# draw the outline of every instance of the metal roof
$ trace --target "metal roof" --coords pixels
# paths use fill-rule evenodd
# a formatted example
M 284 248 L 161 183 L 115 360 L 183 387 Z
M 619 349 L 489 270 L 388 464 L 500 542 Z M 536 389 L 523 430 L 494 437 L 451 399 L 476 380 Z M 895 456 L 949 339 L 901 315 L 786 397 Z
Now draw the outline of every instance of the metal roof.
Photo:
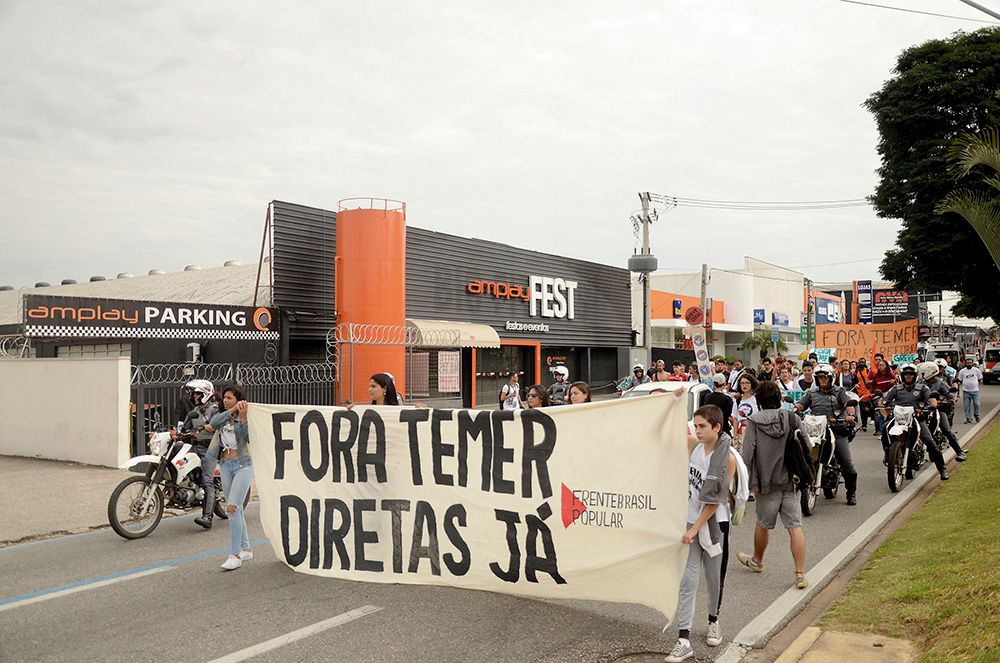
M 21 324 L 21 297 L 25 294 L 53 295 L 125 300 L 247 306 L 253 305 L 258 266 L 256 262 L 251 264 L 226 266 L 117 279 L 35 288 L 24 288 L 0 292 L 0 325 Z M 261 288 L 257 302 L 258 306 L 271 306 L 268 288 Z

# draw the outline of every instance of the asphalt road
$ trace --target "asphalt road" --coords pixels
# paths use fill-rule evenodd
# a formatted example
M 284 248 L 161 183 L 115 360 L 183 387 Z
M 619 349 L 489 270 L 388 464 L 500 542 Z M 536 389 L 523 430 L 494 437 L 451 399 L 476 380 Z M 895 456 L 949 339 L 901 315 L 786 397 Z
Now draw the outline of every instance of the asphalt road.
M 190 516 L 164 520 L 152 537 L 127 542 L 108 530 L 58 538 L 0 549 L 0 661 L 118 661 L 227 660 L 290 661 L 322 659 L 337 661 L 604 661 L 632 652 L 669 651 L 676 636 L 672 628 L 662 634 L 663 619 L 653 610 L 639 606 L 577 601 L 539 601 L 483 592 L 431 587 L 372 584 L 317 578 L 292 572 L 277 559 L 263 538 L 255 505 L 247 512 L 256 557 L 237 572 L 220 572 L 229 533 L 224 525 L 206 533 L 192 524 Z M 783 529 L 774 531 L 762 574 L 752 574 L 735 560 L 735 550 L 752 550 L 753 516 L 748 512 L 747 523 L 734 529 L 721 623 L 727 640 L 791 586 L 794 570 Z M 878 439 L 860 432 L 851 449 L 860 472 L 858 507 L 845 506 L 842 490 L 836 501 L 820 501 L 816 515 L 806 520 L 807 567 L 816 563 L 889 499 Z M 706 658 L 719 651 L 705 647 L 704 600 L 700 602 L 692 638 L 698 655 Z M 983 413 L 1000 403 L 1000 386 L 984 387 Z M 957 425 L 959 437 L 970 427 Z

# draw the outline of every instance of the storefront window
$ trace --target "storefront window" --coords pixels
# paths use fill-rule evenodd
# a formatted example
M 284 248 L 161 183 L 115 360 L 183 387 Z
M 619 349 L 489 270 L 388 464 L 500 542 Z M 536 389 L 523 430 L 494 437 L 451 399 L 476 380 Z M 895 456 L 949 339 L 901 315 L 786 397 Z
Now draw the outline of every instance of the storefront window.
M 503 346 L 499 347 L 477 350 L 476 372 L 476 394 L 477 406 L 499 405 L 499 392 L 503 385 L 507 383 L 512 372 L 519 372 L 522 395 L 525 388 L 533 383 L 533 354 L 534 348 L 522 346 Z

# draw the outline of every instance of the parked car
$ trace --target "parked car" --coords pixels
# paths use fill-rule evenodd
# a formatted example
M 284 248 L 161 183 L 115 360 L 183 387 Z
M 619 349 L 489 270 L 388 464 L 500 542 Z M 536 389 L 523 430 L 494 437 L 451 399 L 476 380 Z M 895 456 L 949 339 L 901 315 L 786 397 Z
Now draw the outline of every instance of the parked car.
M 672 392 L 681 387 L 687 391 L 688 398 L 687 407 L 687 417 L 689 424 L 692 424 L 694 411 L 703 405 L 705 397 L 711 391 L 707 385 L 699 382 L 651 382 L 635 386 L 622 394 L 622 398 L 628 398 L 644 396 L 648 395 L 655 390 L 661 390 Z

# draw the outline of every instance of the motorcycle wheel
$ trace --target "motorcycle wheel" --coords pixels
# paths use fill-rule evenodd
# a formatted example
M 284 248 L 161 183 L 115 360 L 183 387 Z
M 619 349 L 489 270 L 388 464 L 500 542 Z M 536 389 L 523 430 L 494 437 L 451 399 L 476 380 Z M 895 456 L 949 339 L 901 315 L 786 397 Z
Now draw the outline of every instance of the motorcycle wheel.
M 163 497 L 157 486 L 149 484 L 144 476 L 134 476 L 124 480 L 112 492 L 108 505 L 108 517 L 113 530 L 125 539 L 137 539 L 147 536 L 156 528 L 162 517 L 164 509 Z M 153 491 L 152 499 L 146 513 L 138 513 L 149 489 Z
M 814 487 L 810 487 L 809 489 L 801 492 L 801 509 L 804 516 L 810 516 L 814 513 L 817 500 L 817 494 Z
M 224 520 L 228 520 L 229 517 L 226 511 L 227 503 L 223 490 L 221 480 L 219 477 L 214 477 L 215 495 L 214 515 L 218 518 Z
M 823 488 L 824 497 L 829 500 L 834 499 L 837 495 L 839 488 L 839 481 L 838 484 L 831 487 L 827 485 L 824 485 Z
M 890 490 L 894 493 L 898 492 L 902 486 L 907 470 L 904 466 L 905 462 L 906 448 L 901 435 L 900 438 L 892 442 L 889 449 L 887 469 L 887 477 Z

